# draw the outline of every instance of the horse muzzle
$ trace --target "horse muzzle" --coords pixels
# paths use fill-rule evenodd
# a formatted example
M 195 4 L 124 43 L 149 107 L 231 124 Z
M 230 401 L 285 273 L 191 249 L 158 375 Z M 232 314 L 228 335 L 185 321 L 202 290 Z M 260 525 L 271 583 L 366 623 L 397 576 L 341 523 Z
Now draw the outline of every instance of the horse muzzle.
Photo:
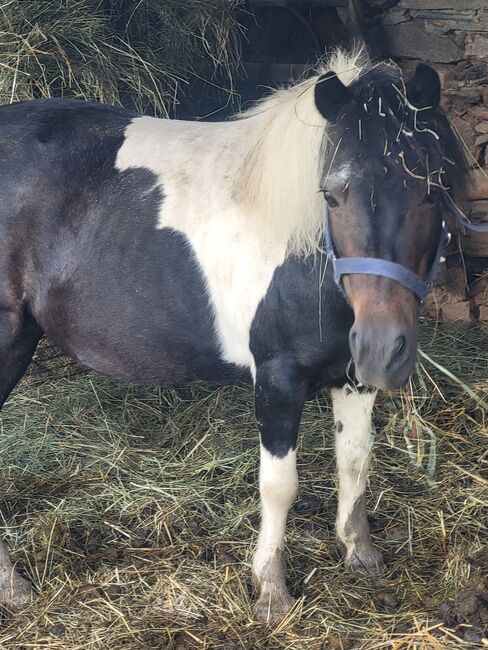
M 408 328 L 392 323 L 383 324 L 370 320 L 364 322 L 356 321 L 351 329 L 349 337 L 350 348 L 355 365 L 357 380 L 363 384 L 385 390 L 392 390 L 402 387 L 407 382 L 415 367 L 417 340 L 417 328 Z

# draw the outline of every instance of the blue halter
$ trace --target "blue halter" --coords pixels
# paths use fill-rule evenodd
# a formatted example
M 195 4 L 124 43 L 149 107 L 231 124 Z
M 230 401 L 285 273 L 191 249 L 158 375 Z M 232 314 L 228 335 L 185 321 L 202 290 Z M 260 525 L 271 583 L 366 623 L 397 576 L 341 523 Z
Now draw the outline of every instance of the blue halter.
M 443 219 L 441 236 L 433 262 L 424 280 L 413 271 L 404 266 L 391 261 L 379 258 L 359 257 L 336 258 L 332 238 L 329 215 L 327 208 L 324 223 L 324 246 L 327 257 L 332 263 L 335 282 L 341 292 L 345 296 L 341 279 L 343 275 L 354 274 L 363 274 L 381 276 L 394 280 L 414 293 L 422 305 L 433 284 L 442 255 L 443 250 L 449 243 L 451 239 L 451 234 L 446 227 L 446 223 Z M 488 224 L 471 224 L 463 218 L 463 214 L 456 205 L 450 195 L 446 193 L 443 203 L 460 229 L 465 229 L 480 233 L 488 232 Z
M 451 235 L 447 229 L 445 221 L 442 222 L 442 232 L 434 259 L 425 279 L 420 278 L 418 274 L 404 266 L 391 261 L 379 258 L 361 257 L 353 257 L 337 258 L 333 246 L 328 210 L 326 210 L 324 228 L 324 246 L 327 257 L 332 263 L 335 283 L 345 296 L 341 279 L 343 275 L 354 274 L 365 274 L 386 277 L 394 280 L 414 293 L 419 299 L 423 303 L 432 286 L 441 258 L 443 250 L 450 242 Z M 462 222 L 464 226 L 470 227 L 466 222 Z

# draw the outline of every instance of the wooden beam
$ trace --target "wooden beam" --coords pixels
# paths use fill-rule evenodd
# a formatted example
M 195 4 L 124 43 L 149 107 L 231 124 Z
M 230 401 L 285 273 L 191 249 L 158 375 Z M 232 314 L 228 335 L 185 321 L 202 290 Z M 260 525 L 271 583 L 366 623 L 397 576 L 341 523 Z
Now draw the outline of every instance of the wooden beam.
M 362 14 L 362 10 L 360 0 L 348 0 L 346 6 L 337 7 L 337 12 L 346 29 L 348 35 L 350 46 L 364 46 L 372 60 L 376 55 L 375 49 L 369 37 L 367 24 Z

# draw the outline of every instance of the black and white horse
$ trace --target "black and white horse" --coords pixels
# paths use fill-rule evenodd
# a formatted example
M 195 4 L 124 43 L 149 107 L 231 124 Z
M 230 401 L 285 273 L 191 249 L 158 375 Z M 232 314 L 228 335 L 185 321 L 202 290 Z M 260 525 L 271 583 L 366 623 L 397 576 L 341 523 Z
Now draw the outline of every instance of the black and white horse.
M 119 108 L 69 100 L 38 100 L 0 107 L 0 401 L 2 405 L 23 374 L 43 333 L 85 366 L 120 379 L 164 385 L 198 380 L 226 382 L 245 377 L 254 382 L 256 414 L 261 438 L 260 492 L 263 518 L 252 569 L 260 594 L 255 610 L 259 619 L 274 620 L 286 613 L 294 602 L 287 590 L 282 554 L 287 513 L 297 491 L 296 447 L 303 402 L 322 386 L 332 388 L 339 483 L 337 534 L 346 549 L 346 565 L 369 573 L 381 570 L 382 558 L 370 541 L 364 495 L 372 443 L 371 416 L 376 391 L 404 385 L 415 366 L 417 309 L 438 261 L 443 238 L 442 209 L 462 188 L 467 169 L 458 142 L 438 107 L 440 92 L 438 75 L 423 65 L 407 83 L 394 64 L 361 65 L 357 56 L 338 52 L 315 77 L 275 93 L 236 119 L 223 123 L 170 121 L 136 115 Z M 20 603 L 29 593 L 29 585 L 12 567 L 6 547 L 0 544 L 0 596 L 5 602 Z

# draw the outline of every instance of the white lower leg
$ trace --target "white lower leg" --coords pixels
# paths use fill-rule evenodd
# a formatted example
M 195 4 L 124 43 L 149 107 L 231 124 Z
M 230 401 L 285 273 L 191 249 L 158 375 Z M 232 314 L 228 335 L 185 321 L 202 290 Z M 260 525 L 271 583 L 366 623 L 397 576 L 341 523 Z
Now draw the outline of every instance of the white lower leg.
M 288 511 L 296 495 L 298 487 L 298 480 L 296 468 L 296 451 L 291 449 L 284 458 L 273 456 L 261 444 L 260 479 L 260 490 L 262 513 L 262 519 L 258 542 L 253 561 L 253 573 L 256 583 L 260 590 L 260 597 L 255 608 L 256 614 L 262 619 L 271 620 L 285 613 L 293 605 L 293 600 L 287 591 L 283 558 L 284 537 Z
M 361 393 L 347 386 L 342 389 L 331 390 L 334 411 L 336 455 L 339 480 L 339 488 L 338 511 L 336 525 L 337 535 L 346 548 L 346 563 L 356 568 L 368 571 L 381 568 L 381 557 L 371 544 L 364 496 L 373 440 L 371 418 L 376 392 Z

